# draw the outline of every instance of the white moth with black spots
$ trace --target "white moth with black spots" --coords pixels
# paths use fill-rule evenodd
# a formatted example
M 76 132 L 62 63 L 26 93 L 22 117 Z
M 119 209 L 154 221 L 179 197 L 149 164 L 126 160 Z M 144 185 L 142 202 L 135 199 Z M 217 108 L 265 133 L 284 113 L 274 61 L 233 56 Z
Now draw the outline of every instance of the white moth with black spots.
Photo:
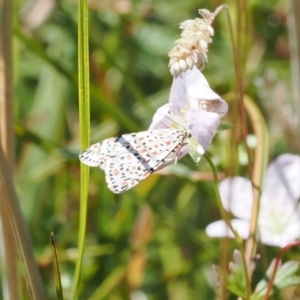
M 106 179 L 109 189 L 115 193 L 121 193 L 135 186 L 142 180 L 146 178 L 152 173 L 174 162 L 185 154 L 188 143 L 186 139 L 190 137 L 189 131 L 169 128 L 121 135 L 121 136 L 107 139 L 92 146 L 79 155 L 81 162 L 92 167 L 99 167 L 105 171 Z

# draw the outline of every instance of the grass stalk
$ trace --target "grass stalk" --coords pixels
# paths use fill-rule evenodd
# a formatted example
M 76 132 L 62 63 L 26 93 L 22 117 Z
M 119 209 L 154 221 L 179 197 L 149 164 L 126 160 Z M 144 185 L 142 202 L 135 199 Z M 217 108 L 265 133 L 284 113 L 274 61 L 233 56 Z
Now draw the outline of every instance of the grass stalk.
M 263 183 L 264 178 L 268 160 L 269 152 L 269 140 L 267 128 L 264 118 L 259 109 L 251 98 L 245 95 L 245 106 L 248 114 L 250 118 L 254 133 L 257 139 L 257 145 L 255 151 L 254 160 L 252 181 L 253 191 L 253 203 L 250 222 L 250 230 L 249 237 L 246 243 L 246 259 L 249 264 L 253 257 L 254 258 L 256 250 L 256 237 L 260 204 L 260 200 Z
M 231 19 L 229 11 L 227 6 L 225 4 L 224 8 L 226 8 L 226 12 L 227 20 L 232 47 L 233 57 L 235 72 L 235 79 L 237 91 L 237 93 L 239 97 L 240 105 L 241 123 L 242 133 L 246 151 L 248 158 L 248 173 L 250 178 L 252 178 L 253 168 L 253 166 L 249 147 L 247 143 L 248 129 L 247 123 L 246 112 L 244 102 L 243 83 L 241 66 L 240 65 L 240 52 L 239 52 L 235 42 L 233 28 Z
M 300 11 L 300 2 L 297 0 L 290 0 L 291 6 L 289 10 L 288 17 L 289 39 L 289 45 L 291 61 L 290 65 L 291 69 L 291 79 L 292 83 L 293 99 L 292 104 L 295 112 L 296 122 L 294 130 L 295 130 L 295 137 L 296 142 L 294 142 L 296 146 L 296 150 L 299 155 L 300 153 L 300 144 L 299 140 L 300 132 L 300 89 L 299 85 L 300 81 L 300 22 L 299 17 Z
M 80 147 L 82 151 L 89 146 L 90 120 L 90 98 L 89 75 L 89 68 L 88 23 L 88 0 L 79 0 L 78 7 L 78 81 L 79 103 L 79 114 L 80 136 Z M 79 225 L 78 248 L 78 259 L 76 264 L 75 275 L 73 285 L 73 290 L 72 299 L 74 300 L 79 298 L 79 288 L 81 273 L 84 250 L 84 245 L 86 228 L 87 210 L 88 191 L 89 181 L 89 167 L 81 163 L 80 166 L 80 202 Z
M 13 162 L 14 158 L 13 145 L 13 109 L 12 86 L 12 40 L 11 36 L 12 30 L 12 1 L 8 0 L 0 0 L 0 85 L 0 144 L 2 147 L 8 167 L 13 171 Z M 4 184 L 0 202 L 1 212 L 0 240 L 1 246 L 2 285 L 4 299 L 19 299 L 19 291 L 14 284 L 18 282 L 17 265 L 17 255 L 16 242 L 14 237 L 9 208 L 6 188 Z
M 57 300 L 63 300 L 63 291 L 61 282 L 60 269 L 59 265 L 57 249 L 53 232 L 51 232 L 50 241 L 51 248 L 52 252 L 53 264 L 54 268 L 55 280 L 56 290 Z
M 0 144 L 0 174 L 1 206 L 1 211 L 4 213 L 8 213 L 10 223 L 13 229 L 13 234 L 16 239 L 16 243 L 25 269 L 27 282 L 30 292 L 30 299 L 37 300 L 42 300 L 46 299 L 40 275 L 37 268 L 33 254 L 33 250 L 30 238 L 28 233 L 26 224 L 22 215 L 18 201 L 14 187 L 12 177 L 1 146 Z M 14 287 L 16 290 L 16 282 L 14 282 Z M 9 298 L 12 299 L 20 299 L 18 298 Z

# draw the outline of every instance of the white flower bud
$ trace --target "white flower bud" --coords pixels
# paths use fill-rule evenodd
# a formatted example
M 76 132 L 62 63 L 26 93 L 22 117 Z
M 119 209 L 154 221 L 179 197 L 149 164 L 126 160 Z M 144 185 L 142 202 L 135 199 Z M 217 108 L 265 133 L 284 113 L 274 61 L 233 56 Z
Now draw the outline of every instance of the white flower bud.
M 176 77 L 181 73 L 193 68 L 195 66 L 201 70 L 203 70 L 207 62 L 207 57 L 206 52 L 208 52 L 208 44 L 212 42 L 211 36 L 214 36 L 214 31 L 211 25 L 216 13 L 212 13 L 205 9 L 200 9 L 199 13 L 203 18 L 197 18 L 193 20 L 187 20 L 181 23 L 179 27 L 182 31 L 181 38 L 175 41 L 175 46 L 169 53 L 170 60 L 169 61 L 169 66 L 171 74 Z

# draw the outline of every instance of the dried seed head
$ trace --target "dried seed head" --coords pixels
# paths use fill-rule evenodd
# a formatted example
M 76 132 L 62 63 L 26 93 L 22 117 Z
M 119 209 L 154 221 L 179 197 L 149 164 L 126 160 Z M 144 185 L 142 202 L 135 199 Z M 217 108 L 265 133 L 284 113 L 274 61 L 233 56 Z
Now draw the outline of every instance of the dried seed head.
M 170 58 L 169 65 L 170 71 L 173 76 L 176 77 L 181 73 L 193 68 L 195 66 L 201 70 L 203 70 L 207 62 L 207 57 L 206 53 L 208 50 L 208 44 L 212 42 L 211 36 L 213 36 L 214 32 L 213 28 L 211 26 L 212 20 L 213 22 L 215 16 L 215 12 L 212 13 L 205 9 L 199 9 L 199 13 L 203 18 L 197 18 L 193 20 L 187 20 L 181 23 L 179 28 L 183 30 L 181 36 L 179 40 L 175 41 L 176 46 L 168 53 Z

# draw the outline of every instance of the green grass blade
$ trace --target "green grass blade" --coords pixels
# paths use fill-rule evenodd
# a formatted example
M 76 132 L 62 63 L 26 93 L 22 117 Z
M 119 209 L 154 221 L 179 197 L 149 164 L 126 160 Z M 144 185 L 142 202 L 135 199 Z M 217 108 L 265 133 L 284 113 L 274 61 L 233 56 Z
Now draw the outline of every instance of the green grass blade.
M 54 233 L 52 232 L 50 237 L 50 241 L 52 253 L 54 270 L 55 276 L 56 292 L 57 296 L 57 300 L 63 300 L 63 293 L 61 281 L 59 264 L 58 261 L 57 249 L 54 237 Z
M 0 184 L 1 198 L 0 196 L 2 212 L 8 214 L 11 222 L 16 240 L 17 246 L 25 272 L 25 276 L 30 295 L 30 299 L 37 300 L 42 300 L 46 298 L 40 275 L 34 258 L 32 245 L 25 221 L 20 209 L 19 203 L 17 197 L 10 172 L 1 146 L 0 144 Z
M 78 21 L 78 69 L 79 111 L 80 133 L 80 147 L 82 151 L 89 146 L 90 120 L 90 102 L 89 95 L 90 97 L 89 78 L 89 61 L 88 32 L 88 0 L 79 0 Z M 80 203 L 78 247 L 78 257 L 73 285 L 73 290 L 72 299 L 78 299 L 79 293 L 79 287 L 81 272 L 84 251 L 84 247 L 87 213 L 87 208 L 89 177 L 89 167 L 81 163 L 80 170 Z
M 259 109 L 253 100 L 249 96 L 245 96 L 245 107 L 248 114 L 251 120 L 252 126 L 254 130 L 255 135 L 257 139 L 257 145 L 255 151 L 253 174 L 252 180 L 253 188 L 253 203 L 250 224 L 250 229 L 249 238 L 246 244 L 246 255 L 248 262 L 255 257 L 256 249 L 256 238 L 258 223 L 258 219 L 260 204 L 260 198 L 262 191 L 263 186 L 263 182 L 268 162 L 269 152 L 269 139 L 267 127 L 265 122 L 264 117 Z

